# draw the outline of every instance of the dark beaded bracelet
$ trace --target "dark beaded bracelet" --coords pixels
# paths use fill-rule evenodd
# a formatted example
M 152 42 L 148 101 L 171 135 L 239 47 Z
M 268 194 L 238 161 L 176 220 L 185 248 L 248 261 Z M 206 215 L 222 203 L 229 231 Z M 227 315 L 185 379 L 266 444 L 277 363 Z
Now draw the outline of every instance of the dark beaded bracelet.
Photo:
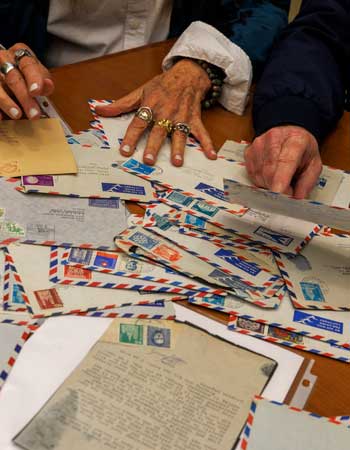
M 216 104 L 222 93 L 222 89 L 223 81 L 225 77 L 225 73 L 222 69 L 218 67 L 208 63 L 205 61 L 197 59 L 199 60 L 195 60 L 207 73 L 209 78 L 211 82 L 211 88 L 208 92 L 205 98 L 202 102 L 202 107 L 207 109 Z

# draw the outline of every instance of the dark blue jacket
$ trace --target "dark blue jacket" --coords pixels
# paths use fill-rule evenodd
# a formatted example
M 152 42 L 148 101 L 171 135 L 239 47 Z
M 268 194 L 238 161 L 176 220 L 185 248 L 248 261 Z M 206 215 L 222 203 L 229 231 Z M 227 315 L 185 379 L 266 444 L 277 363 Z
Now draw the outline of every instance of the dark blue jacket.
M 290 124 L 302 126 L 311 132 L 320 141 L 329 133 L 342 115 L 350 83 L 350 61 L 349 57 L 350 47 L 350 0 L 304 0 L 302 9 L 295 21 L 285 28 L 278 42 L 274 47 L 256 89 L 254 100 L 253 115 L 255 129 L 258 135 L 277 125 Z
M 250 57 L 256 72 L 260 70 L 268 55 L 273 43 L 287 23 L 287 13 L 289 6 L 289 0 L 174 0 L 169 37 L 179 36 L 192 21 L 201 20 L 215 26 L 234 42 L 242 48 Z M 30 46 L 44 62 L 49 37 L 46 31 L 49 4 L 49 0 L 0 0 L 0 43 L 7 47 L 17 42 L 24 42 Z

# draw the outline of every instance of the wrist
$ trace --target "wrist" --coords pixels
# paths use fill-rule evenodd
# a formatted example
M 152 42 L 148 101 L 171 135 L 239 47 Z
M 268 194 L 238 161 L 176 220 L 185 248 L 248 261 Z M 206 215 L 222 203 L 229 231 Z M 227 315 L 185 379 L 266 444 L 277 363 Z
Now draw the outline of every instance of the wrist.
M 203 93 L 203 98 L 210 89 L 211 87 L 211 81 L 207 72 L 204 68 L 199 65 L 196 61 L 189 58 L 182 58 L 172 67 L 181 74 L 185 74 L 187 79 L 191 85 L 196 85 L 196 87 L 200 89 Z

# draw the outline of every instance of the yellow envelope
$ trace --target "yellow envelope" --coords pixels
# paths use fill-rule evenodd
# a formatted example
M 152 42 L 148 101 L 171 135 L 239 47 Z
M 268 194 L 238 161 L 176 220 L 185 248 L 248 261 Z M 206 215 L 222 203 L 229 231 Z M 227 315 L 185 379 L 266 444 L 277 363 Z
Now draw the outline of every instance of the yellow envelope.
M 63 130 L 58 119 L 42 119 L 36 121 L 22 120 L 18 121 L 8 120 L 0 122 L 0 176 L 13 176 L 45 174 L 53 174 L 76 173 L 77 169 L 74 157 L 65 138 Z

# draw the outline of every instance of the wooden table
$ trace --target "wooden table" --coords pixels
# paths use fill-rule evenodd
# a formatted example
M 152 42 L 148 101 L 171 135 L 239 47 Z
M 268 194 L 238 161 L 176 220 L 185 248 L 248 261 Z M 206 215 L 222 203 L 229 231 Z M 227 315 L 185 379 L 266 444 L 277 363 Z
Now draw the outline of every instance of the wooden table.
M 53 69 L 53 74 L 56 86 L 56 90 L 52 99 L 58 110 L 74 131 L 82 130 L 88 128 L 91 117 L 87 102 L 89 98 L 100 99 L 113 99 L 123 96 L 160 72 L 160 65 L 161 61 L 173 43 L 169 41 L 84 62 Z M 302 355 L 311 357 L 316 360 L 313 371 L 318 377 L 318 382 L 307 403 L 306 409 L 325 416 L 334 415 L 350 414 L 350 365 L 338 362 L 330 359 L 296 351 Z M 228 139 L 241 140 L 252 140 L 253 132 L 251 116 L 251 106 L 248 106 L 245 116 L 240 116 L 230 113 L 219 107 L 204 112 L 204 122 L 211 135 L 217 149 Z M 349 114 L 345 113 L 337 128 L 324 144 L 322 150 L 323 160 L 325 164 L 344 169 L 350 170 L 350 137 Z M 226 321 L 228 316 L 204 309 L 205 314 L 216 319 Z

